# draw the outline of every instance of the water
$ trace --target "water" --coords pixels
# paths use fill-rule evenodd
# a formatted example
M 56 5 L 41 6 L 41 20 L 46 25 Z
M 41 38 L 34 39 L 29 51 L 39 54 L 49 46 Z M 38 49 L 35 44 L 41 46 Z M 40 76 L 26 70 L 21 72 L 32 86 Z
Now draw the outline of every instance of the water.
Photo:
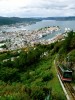
M 4 30 L 9 32 L 13 31 L 24 30 L 37 30 L 44 27 L 51 26 L 59 26 L 60 27 L 60 31 L 54 32 L 53 33 L 48 35 L 45 37 L 43 38 L 46 39 L 52 38 L 57 34 L 59 34 L 64 33 L 65 29 L 66 28 L 70 28 L 70 29 L 75 31 L 75 21 L 62 21 L 48 20 L 43 20 L 39 22 L 36 22 L 36 24 L 34 24 L 27 26 L 21 26 L 23 27 L 20 26 L 19 28 L 15 27 L 15 28 L 10 27 Z
M 44 21 L 36 22 L 36 24 L 28 25 L 30 26 L 24 27 L 28 30 L 33 30 L 45 27 L 50 26 L 58 26 L 62 29 L 60 30 L 63 30 L 66 28 L 64 27 L 69 28 L 70 28 L 74 30 L 75 30 L 75 21 L 62 21 L 48 20 L 42 20 Z
M 44 27 L 51 26 L 59 26 L 60 28 L 60 30 L 52 33 L 53 34 L 50 34 L 45 37 L 44 38 L 44 39 L 48 39 L 53 38 L 56 34 L 60 34 L 65 32 L 65 28 L 70 28 L 70 29 L 75 31 L 75 21 L 62 21 L 48 20 L 44 20 L 42 21 L 35 23 L 37 24 L 30 25 L 26 27 L 25 26 L 26 30 L 37 30 Z

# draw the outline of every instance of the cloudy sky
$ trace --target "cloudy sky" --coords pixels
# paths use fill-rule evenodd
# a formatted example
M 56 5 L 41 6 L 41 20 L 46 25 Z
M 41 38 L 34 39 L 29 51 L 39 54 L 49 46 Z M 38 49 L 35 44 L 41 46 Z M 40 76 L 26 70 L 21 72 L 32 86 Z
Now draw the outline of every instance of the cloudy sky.
M 11 17 L 15 16 L 16 17 L 44 17 L 59 16 L 75 16 L 75 0 L 0 0 L 0 16 L 6 16 Z

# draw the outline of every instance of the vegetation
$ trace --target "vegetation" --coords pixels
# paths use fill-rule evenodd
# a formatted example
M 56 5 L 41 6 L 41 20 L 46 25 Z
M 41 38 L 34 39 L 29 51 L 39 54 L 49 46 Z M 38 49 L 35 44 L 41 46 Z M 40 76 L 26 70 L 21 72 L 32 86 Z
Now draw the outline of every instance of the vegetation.
M 8 18 L 10 17 L 0 17 L 0 25 L 7 25 L 19 23 L 26 22 L 27 23 L 31 23 L 39 21 L 41 21 L 41 19 L 31 18 L 24 18 L 12 17 Z
M 57 74 L 55 67 L 54 62 L 55 57 L 57 57 L 58 63 L 63 63 L 69 65 L 67 64 L 71 65 L 69 66 L 73 71 L 73 79 L 75 79 L 74 64 L 75 66 L 75 43 L 74 45 L 75 38 L 75 34 L 72 30 L 71 32 L 67 33 L 67 35 L 63 41 L 60 40 L 58 43 L 58 41 L 49 45 L 41 45 L 39 44 L 34 47 L 29 47 L 26 52 L 26 49 L 17 50 L 15 51 L 11 51 L 0 53 L 0 99 L 3 100 L 17 100 L 15 99 L 22 100 L 44 100 L 48 98 L 51 100 L 66 100 L 66 99 L 63 92 L 56 74 Z

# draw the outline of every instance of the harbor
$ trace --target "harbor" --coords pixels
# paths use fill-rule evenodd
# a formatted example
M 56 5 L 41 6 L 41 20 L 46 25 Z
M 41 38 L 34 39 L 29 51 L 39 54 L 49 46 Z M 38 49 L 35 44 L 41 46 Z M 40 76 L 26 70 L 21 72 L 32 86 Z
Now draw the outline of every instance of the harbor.
M 17 27 L 17 25 L 11 25 L 10 27 L 6 25 L 0 26 L 0 44 L 2 44 L 3 42 L 4 46 L 0 46 L 0 51 L 5 50 L 13 50 L 29 46 L 34 46 L 34 45 L 39 43 L 42 44 L 49 44 L 61 39 L 64 39 L 64 36 L 61 34 L 67 32 L 73 29 L 73 30 L 75 29 L 74 26 L 74 21 L 59 21 L 43 20 L 44 21 L 36 22 L 36 24 L 26 25 L 27 24 L 22 25 L 24 24 L 20 25 L 19 23 Z M 68 23 L 70 24 L 67 24 Z
M 50 34 L 54 34 L 52 33 L 55 32 L 61 29 L 57 26 L 52 26 L 54 27 L 48 27 L 42 28 L 38 30 L 31 31 L 29 30 L 23 30 L 12 32 L 4 32 L 0 34 L 1 35 L 0 38 L 1 38 L 0 43 L 0 48 L 3 47 L 5 48 L 3 49 L 13 50 L 18 49 L 23 47 L 27 47 L 29 45 L 30 46 L 34 46 L 34 44 L 39 44 L 37 43 L 44 44 L 48 44 L 51 42 L 49 41 L 53 41 L 48 39 L 47 40 L 43 38 L 46 38 L 44 37 Z M 5 45 L 7 46 L 2 46 Z

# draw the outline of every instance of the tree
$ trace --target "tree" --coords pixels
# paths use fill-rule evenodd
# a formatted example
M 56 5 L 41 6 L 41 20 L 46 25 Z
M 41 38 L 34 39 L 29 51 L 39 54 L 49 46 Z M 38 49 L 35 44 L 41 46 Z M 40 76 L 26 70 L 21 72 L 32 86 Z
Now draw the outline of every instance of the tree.
M 0 80 L 7 82 L 10 81 L 10 82 L 19 80 L 18 69 L 14 68 L 3 67 L 5 68 L 1 68 L 0 73 Z
M 72 48 L 70 48 L 70 44 L 73 38 L 74 34 L 74 33 L 75 32 L 71 31 L 67 33 L 67 37 L 65 37 L 65 40 L 63 46 L 64 50 L 68 51 Z

